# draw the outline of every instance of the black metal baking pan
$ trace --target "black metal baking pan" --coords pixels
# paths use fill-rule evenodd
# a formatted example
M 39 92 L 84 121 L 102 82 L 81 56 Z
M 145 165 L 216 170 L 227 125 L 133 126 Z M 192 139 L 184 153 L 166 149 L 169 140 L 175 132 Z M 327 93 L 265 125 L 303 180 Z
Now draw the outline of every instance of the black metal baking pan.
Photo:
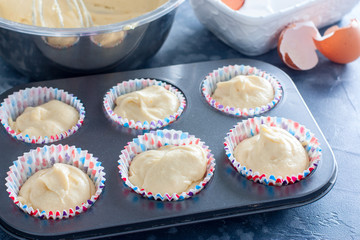
M 247 59 L 230 59 L 218 61 L 205 62 L 108 74 L 30 83 L 11 89 L 0 96 L 1 103 L 9 94 L 27 87 L 38 86 L 56 87 L 72 93 L 83 102 L 86 112 L 84 124 L 77 133 L 56 143 L 74 145 L 90 152 L 101 161 L 106 173 L 105 189 L 100 197 L 88 211 L 72 218 L 64 220 L 43 220 L 27 215 L 19 209 L 8 196 L 5 185 L 5 179 L 8 169 L 17 158 L 38 145 L 21 142 L 14 139 L 2 128 L 0 134 L 1 169 L 0 174 L 2 188 L 0 192 L 0 226 L 11 235 L 21 238 L 46 239 L 63 238 L 94 238 L 124 234 L 172 226 L 288 208 L 304 205 L 322 197 L 331 189 L 335 182 L 337 173 L 337 164 L 330 147 L 290 77 L 278 68 L 263 62 Z M 106 118 L 103 108 L 103 97 L 108 90 L 119 82 L 136 78 L 152 78 L 168 82 L 179 88 L 185 95 L 187 102 L 186 109 L 177 121 L 166 127 L 187 132 L 203 140 L 210 148 L 216 160 L 216 168 L 213 178 L 199 194 L 187 200 L 172 202 L 164 202 L 146 199 L 142 197 L 125 186 L 118 172 L 118 157 L 124 146 L 136 136 L 144 133 L 143 131 L 116 127 Z M 227 115 L 211 107 L 205 100 L 200 91 L 200 84 L 207 74 L 221 66 L 240 64 L 253 66 L 270 73 L 278 79 L 283 88 L 283 97 L 275 107 L 263 115 L 284 117 L 298 122 L 312 131 L 321 143 L 322 158 L 318 167 L 311 175 L 297 183 L 280 187 L 268 186 L 250 181 L 243 177 L 233 169 L 225 154 L 223 144 L 226 134 L 241 118 Z

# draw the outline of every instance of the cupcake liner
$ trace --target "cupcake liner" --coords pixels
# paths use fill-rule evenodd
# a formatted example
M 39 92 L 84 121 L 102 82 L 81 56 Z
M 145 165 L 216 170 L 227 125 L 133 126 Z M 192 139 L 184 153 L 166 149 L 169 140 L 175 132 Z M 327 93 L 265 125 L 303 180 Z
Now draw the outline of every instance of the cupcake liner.
M 103 103 L 106 115 L 110 120 L 122 126 L 130 128 L 147 130 L 161 128 L 168 125 L 176 120 L 182 113 L 186 105 L 186 101 L 184 96 L 179 89 L 165 82 L 160 81 L 152 79 L 135 79 L 120 83 L 109 90 L 104 97 Z M 146 121 L 142 122 L 140 121 L 136 122 L 133 120 L 122 117 L 113 112 L 115 106 L 115 102 L 116 98 L 120 96 L 132 92 L 137 91 L 153 85 L 161 86 L 173 93 L 179 98 L 180 105 L 177 111 L 165 119 L 152 121 L 150 122 Z
M 122 196 L 129 202 L 139 209 L 143 209 L 145 211 L 151 210 L 155 210 L 155 209 L 160 212 L 169 212 L 167 213 L 176 212 L 180 212 L 185 210 L 191 208 L 191 203 L 188 201 L 139 201 L 141 200 L 139 199 L 144 197 L 138 194 L 133 194 L 133 190 L 126 185 L 124 181 L 123 183 L 124 187 L 121 192 L 122 192 Z M 194 201 L 197 201 L 200 195 L 191 196 Z
M 279 117 L 256 117 L 250 119 L 244 120 L 232 128 L 225 138 L 225 142 L 224 142 L 226 154 L 233 167 L 241 174 L 249 180 L 267 185 L 274 185 L 279 186 L 291 184 L 299 181 L 303 179 L 316 169 L 321 158 L 321 149 L 317 137 L 302 125 L 297 122 Z M 309 167 L 301 173 L 283 178 L 280 176 L 268 175 L 257 172 L 254 172 L 237 162 L 233 153 L 234 148 L 243 140 L 258 134 L 261 124 L 274 127 L 279 127 L 287 131 L 299 140 L 304 147 L 309 157 Z
M 105 181 L 103 169 L 100 162 L 91 154 L 74 146 L 62 145 L 51 145 L 37 148 L 29 151 L 15 161 L 7 173 L 6 182 L 7 191 L 10 197 L 13 201 L 21 210 L 30 215 L 44 219 L 63 219 L 75 216 L 85 211 L 94 204 L 103 190 Z M 88 175 L 94 182 L 96 192 L 90 199 L 73 209 L 64 210 L 60 209 L 55 212 L 40 211 L 39 209 L 34 209 L 30 206 L 24 205 L 17 198 L 20 188 L 25 181 L 36 172 L 40 170 L 52 167 L 56 163 L 62 163 L 74 166 L 80 169 Z
M 0 110 L 0 120 L 2 124 L 10 135 L 16 139 L 22 141 L 29 143 L 44 144 L 55 142 L 63 139 L 77 132 L 83 123 L 85 116 L 85 110 L 83 105 L 79 99 L 71 94 L 62 90 L 57 88 L 39 87 L 33 87 L 21 90 L 10 95 L 1 103 Z M 34 107 L 45 103 L 51 100 L 58 100 L 68 104 L 75 108 L 79 113 L 79 119 L 75 126 L 68 130 L 58 134 L 57 135 L 41 137 L 31 136 L 26 135 L 24 136 L 20 133 L 16 133 L 9 125 L 9 118 L 11 118 L 14 122 L 18 116 L 24 111 L 26 107 Z
M 227 114 L 233 115 L 239 117 L 252 117 L 266 112 L 273 108 L 280 100 L 282 96 L 282 89 L 281 84 L 277 81 L 275 77 L 261 70 L 254 67 L 242 65 L 231 65 L 215 70 L 207 76 L 203 81 L 201 86 L 203 95 L 208 103 L 213 107 L 218 110 Z M 217 86 L 218 81 L 219 82 L 227 81 L 238 75 L 255 75 L 264 78 L 270 82 L 274 90 L 274 99 L 270 102 L 265 105 L 247 109 L 248 108 L 238 108 L 229 106 L 225 106 L 213 99 L 212 96 Z
M 127 186 L 137 193 L 150 199 L 165 201 L 173 201 L 182 200 L 193 196 L 202 190 L 204 187 L 210 180 L 213 175 L 213 171 L 215 170 L 215 160 L 210 152 L 210 150 L 200 139 L 181 131 L 171 130 L 158 130 L 156 131 L 152 131 L 143 135 L 139 136 L 129 143 L 121 153 L 118 167 L 121 177 Z M 164 194 L 148 192 L 145 190 L 133 185 L 129 180 L 129 174 L 128 176 L 129 167 L 133 158 L 138 154 L 146 151 L 160 148 L 161 146 L 172 145 L 180 146 L 181 145 L 191 145 L 194 144 L 201 146 L 207 153 L 207 168 L 204 179 L 201 182 L 188 192 L 183 192 L 180 194 L 175 193 L 171 194 Z

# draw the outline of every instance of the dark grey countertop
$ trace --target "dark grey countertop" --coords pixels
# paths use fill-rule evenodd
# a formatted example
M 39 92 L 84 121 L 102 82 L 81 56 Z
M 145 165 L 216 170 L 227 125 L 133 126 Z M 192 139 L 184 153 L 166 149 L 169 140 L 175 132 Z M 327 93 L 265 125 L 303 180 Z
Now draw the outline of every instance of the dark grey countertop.
M 337 181 L 333 189 L 325 196 L 316 202 L 300 207 L 284 210 L 194 224 L 151 231 L 124 236 L 120 239 L 186 239 L 240 239 L 360 239 L 360 208 L 358 204 L 360 197 L 360 185 L 356 183 L 360 180 L 360 73 L 360 59 L 345 65 L 335 64 L 320 56 L 319 63 L 314 69 L 307 71 L 295 71 L 288 68 L 282 63 L 276 51 L 276 49 L 266 54 L 251 58 L 269 63 L 283 70 L 292 78 L 333 150 L 338 164 L 339 170 Z M 220 41 L 197 20 L 188 2 L 185 2 L 178 10 L 173 27 L 166 42 L 157 54 L 145 63 L 143 67 L 148 68 L 203 61 L 236 58 L 249 58 L 232 49 Z M 0 58 L 0 94 L 14 86 L 29 82 L 29 79 L 17 73 Z M 360 3 L 352 11 L 345 16 L 339 25 L 347 25 L 351 18 L 360 17 Z M 0 230 L 0 239 L 13 239 L 8 235 Z

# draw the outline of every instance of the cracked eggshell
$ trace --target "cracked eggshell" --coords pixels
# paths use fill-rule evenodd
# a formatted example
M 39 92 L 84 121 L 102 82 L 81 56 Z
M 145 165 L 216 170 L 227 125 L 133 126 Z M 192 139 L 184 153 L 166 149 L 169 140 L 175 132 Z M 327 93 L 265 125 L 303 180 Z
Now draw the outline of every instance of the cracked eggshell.
M 243 5 L 245 0 L 221 0 L 223 3 L 232 9 L 236 11 L 240 9 Z
M 313 40 L 321 37 L 318 30 L 312 21 L 307 21 L 305 22 L 294 23 L 288 26 L 281 32 L 278 43 L 278 52 L 283 62 L 289 67 L 296 70 L 307 70 L 311 69 L 317 65 L 318 61 L 318 57 L 316 51 L 316 47 Z
M 360 55 L 360 25 L 358 19 L 353 19 L 348 26 L 341 28 L 337 26 L 333 26 L 325 31 L 324 36 L 318 39 L 314 39 L 315 46 L 322 54 L 330 60 L 336 63 L 345 64 L 353 61 L 357 59 Z

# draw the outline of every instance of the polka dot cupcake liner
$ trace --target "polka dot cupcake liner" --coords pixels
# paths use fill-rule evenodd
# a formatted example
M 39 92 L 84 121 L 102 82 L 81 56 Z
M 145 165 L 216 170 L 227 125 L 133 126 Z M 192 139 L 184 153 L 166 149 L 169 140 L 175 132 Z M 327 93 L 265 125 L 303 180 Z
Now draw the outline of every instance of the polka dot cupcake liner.
M 201 85 L 202 93 L 209 105 L 222 112 L 239 117 L 251 117 L 262 114 L 268 111 L 274 107 L 280 100 L 282 96 L 282 89 L 281 85 L 275 77 L 261 70 L 254 67 L 242 65 L 230 65 L 213 71 L 203 80 Z M 274 98 L 272 101 L 265 105 L 247 109 L 248 108 L 238 108 L 229 106 L 225 106 L 213 99 L 212 96 L 217 86 L 217 83 L 227 81 L 233 78 L 238 75 L 253 75 L 265 78 L 272 86 L 274 90 Z
M 133 80 L 125 81 L 115 86 L 108 91 L 105 96 L 103 102 L 106 115 L 110 120 L 121 126 L 136 129 L 141 129 L 145 130 L 161 128 L 166 126 L 170 124 L 179 118 L 183 111 L 186 106 L 186 101 L 184 96 L 179 89 L 165 82 L 160 81 L 152 79 L 135 79 Z M 148 121 L 140 122 L 142 121 L 136 121 L 122 117 L 113 112 L 115 106 L 115 102 L 116 98 L 120 96 L 131 92 L 140 90 L 153 85 L 161 86 L 173 93 L 179 98 L 180 105 L 177 111 L 165 119 L 148 122 Z
M 321 158 L 321 149 L 317 137 L 302 125 L 297 122 L 279 117 L 256 117 L 241 121 L 233 128 L 232 128 L 225 138 L 225 142 L 224 143 L 226 154 L 233 167 L 241 174 L 249 180 L 267 185 L 278 186 L 292 184 L 305 178 L 316 169 Z M 234 154 L 234 148 L 243 140 L 259 134 L 261 124 L 273 127 L 278 127 L 287 131 L 297 139 L 298 139 L 305 149 L 309 157 L 309 167 L 301 173 L 297 175 L 282 177 L 280 176 L 268 175 L 253 171 L 247 168 L 236 161 Z
M 78 129 L 82 126 L 85 116 L 85 108 L 79 99 L 65 91 L 57 88 L 39 87 L 33 87 L 21 90 L 10 95 L 1 103 L 0 110 L 0 121 L 9 134 L 16 139 L 24 142 L 38 144 L 46 144 L 58 141 L 68 137 L 78 131 Z M 38 137 L 26 135 L 17 132 L 9 126 L 9 118 L 15 121 L 17 117 L 23 113 L 26 107 L 35 107 L 50 101 L 53 100 L 59 100 L 75 108 L 79 113 L 79 119 L 75 126 L 63 132 L 52 136 Z
M 105 179 L 103 169 L 100 162 L 91 154 L 74 146 L 62 145 L 52 145 L 50 146 L 39 147 L 28 152 L 18 158 L 18 160 L 14 161 L 12 166 L 10 166 L 10 171 L 7 172 L 6 185 L 9 196 L 20 209 L 29 215 L 43 219 L 65 219 L 79 214 L 86 211 L 90 208 L 99 197 L 104 187 Z M 73 209 L 60 209 L 55 212 L 50 211 L 48 212 L 39 210 L 23 204 L 18 199 L 18 194 L 21 187 L 26 180 L 36 172 L 40 170 L 52 167 L 56 163 L 64 163 L 78 168 L 88 175 L 95 185 L 95 194 L 90 199 Z
M 143 135 L 139 136 L 129 143 L 121 153 L 118 167 L 121 177 L 127 186 L 137 193 L 146 198 L 164 201 L 175 201 L 189 198 L 200 192 L 212 177 L 215 169 L 215 160 L 210 152 L 210 150 L 200 139 L 181 131 L 171 130 L 158 130 L 156 131 L 152 131 Z M 168 145 L 174 145 L 178 146 L 183 145 L 193 145 L 195 144 L 200 146 L 207 152 L 207 169 L 203 180 L 191 190 L 187 192 L 168 194 L 152 193 L 133 185 L 129 180 L 129 167 L 134 157 L 138 154 L 149 150 L 153 150 Z

